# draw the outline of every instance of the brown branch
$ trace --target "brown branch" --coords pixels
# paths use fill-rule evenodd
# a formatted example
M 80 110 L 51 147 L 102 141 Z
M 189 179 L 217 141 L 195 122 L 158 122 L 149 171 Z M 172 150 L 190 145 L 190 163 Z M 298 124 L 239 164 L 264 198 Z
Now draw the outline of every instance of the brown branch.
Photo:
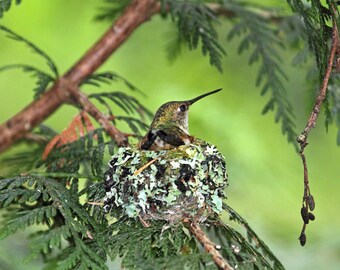
M 124 133 L 117 129 L 110 121 L 110 117 L 101 112 L 92 102 L 90 102 L 87 96 L 71 83 L 65 81 L 66 85 L 67 83 L 68 91 L 76 104 L 77 104 L 85 111 L 95 119 L 106 132 L 110 136 L 120 145 L 125 145 L 128 136 Z
M 337 25 L 337 21 L 335 15 L 336 14 L 334 11 L 333 17 L 332 36 L 332 40 L 330 52 L 324 77 L 320 87 L 319 93 L 317 97 L 311 113 L 306 125 L 302 133 L 298 136 L 297 140 L 300 145 L 300 151 L 299 151 L 303 166 L 304 174 L 304 189 L 301 212 L 304 223 L 299 239 L 302 246 L 305 244 L 306 240 L 305 230 L 309 220 L 314 220 L 314 216 L 308 210 L 313 211 L 315 206 L 314 198 L 311 194 L 310 190 L 308 174 L 308 169 L 306 159 L 304 152 L 305 148 L 308 144 L 307 140 L 310 132 L 315 126 L 321 110 L 321 107 L 325 99 L 327 91 L 328 85 L 332 70 L 334 62 L 335 57 L 339 52 L 339 34 Z
M 228 270 L 233 270 L 234 268 L 230 266 L 230 265 L 222 256 L 218 251 L 220 247 L 211 241 L 206 234 L 201 228 L 198 223 L 194 222 L 196 221 L 191 221 L 190 224 L 189 229 L 191 232 L 195 237 L 202 245 L 206 251 L 210 254 L 211 254 L 212 258 L 219 269 Z
M 84 79 L 90 75 L 105 62 L 108 58 L 132 33 L 137 27 L 149 19 L 153 15 L 160 11 L 160 6 L 158 0 L 134 0 L 126 9 L 120 17 L 107 31 L 72 68 L 38 99 L 31 103 L 21 111 L 0 126 L 0 152 L 5 150 L 19 139 L 24 137 L 29 131 L 42 122 L 52 114 L 62 105 L 72 101 L 70 100 L 69 85 L 71 84 L 77 87 Z M 127 139 L 117 135 L 118 132 L 114 133 L 111 127 L 111 132 L 116 135 L 117 145 L 124 145 Z
M 308 136 L 310 132 L 316 125 L 317 120 L 321 109 L 321 105 L 323 104 L 326 94 L 328 86 L 328 84 L 331 74 L 333 66 L 335 55 L 339 45 L 339 35 L 337 26 L 336 21 L 333 22 L 332 37 L 332 43 L 329 57 L 324 77 L 319 91 L 319 95 L 317 96 L 315 104 L 314 103 L 313 109 L 308 120 L 305 128 L 298 138 L 298 141 L 303 150 L 307 144 L 305 144 Z

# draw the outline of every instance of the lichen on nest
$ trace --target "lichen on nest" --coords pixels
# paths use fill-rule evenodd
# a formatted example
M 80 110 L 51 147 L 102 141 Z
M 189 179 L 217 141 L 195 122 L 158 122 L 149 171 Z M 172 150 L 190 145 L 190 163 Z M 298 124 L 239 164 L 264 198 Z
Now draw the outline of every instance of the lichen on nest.
M 144 219 L 158 219 L 172 222 L 179 221 L 185 218 L 199 215 L 205 217 L 212 213 L 220 213 L 222 209 L 222 201 L 225 196 L 224 190 L 227 185 L 227 175 L 224 157 L 214 146 L 203 141 L 196 139 L 193 144 L 182 146 L 171 150 L 153 151 L 145 151 L 132 147 L 120 148 L 109 162 L 109 169 L 105 175 L 105 183 L 106 195 L 104 199 L 104 207 L 106 212 L 110 212 L 112 209 L 121 210 L 123 214 L 132 217 L 140 217 Z

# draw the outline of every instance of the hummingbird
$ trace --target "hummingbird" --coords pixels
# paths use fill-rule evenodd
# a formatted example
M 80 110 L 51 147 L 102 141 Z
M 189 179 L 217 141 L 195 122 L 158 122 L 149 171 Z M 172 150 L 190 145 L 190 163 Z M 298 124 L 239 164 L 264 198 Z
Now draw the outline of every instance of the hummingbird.
M 207 96 L 218 92 L 223 89 L 218 89 L 199 96 L 190 100 L 184 101 L 171 101 L 164 104 L 158 109 L 147 133 L 141 140 L 139 143 L 139 148 L 143 150 L 166 150 L 189 144 L 193 142 L 194 137 L 189 134 L 188 127 L 188 111 L 190 106 L 197 101 Z

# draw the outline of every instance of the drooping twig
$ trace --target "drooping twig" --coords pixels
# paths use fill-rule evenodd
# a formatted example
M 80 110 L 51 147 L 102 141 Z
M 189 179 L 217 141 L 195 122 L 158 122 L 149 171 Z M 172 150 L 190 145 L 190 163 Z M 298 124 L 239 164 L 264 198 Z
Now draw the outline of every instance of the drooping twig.
M 190 221 L 190 223 L 189 230 L 202 245 L 206 251 L 210 254 L 211 254 L 212 258 L 219 269 L 228 270 L 233 270 L 234 268 L 230 266 L 230 265 L 222 256 L 219 252 L 218 250 L 219 246 L 212 242 L 201 228 L 198 223 L 194 221 Z
M 320 113 L 321 107 L 325 99 L 327 91 L 328 85 L 332 70 L 334 62 L 335 57 L 339 50 L 339 34 L 337 25 L 337 21 L 333 13 L 332 40 L 330 52 L 327 64 L 327 66 L 320 89 L 311 113 L 306 125 L 306 126 L 302 132 L 298 137 L 297 140 L 300 145 L 300 149 L 299 153 L 303 164 L 304 176 L 304 190 L 302 203 L 301 214 L 304 222 L 302 230 L 299 239 L 302 246 L 306 243 L 306 236 L 305 234 L 306 224 L 308 224 L 309 220 L 314 220 L 315 218 L 313 214 L 308 211 L 314 211 L 315 205 L 314 199 L 311 194 L 310 190 L 308 174 L 308 169 L 306 159 L 304 152 L 305 148 L 308 144 L 307 140 L 310 132 L 316 125 L 317 120 Z
M 43 121 L 59 108 L 63 104 L 71 102 L 69 90 L 69 85 L 72 84 L 76 87 L 87 77 L 103 64 L 108 58 L 132 33 L 137 27 L 147 20 L 153 15 L 159 12 L 160 6 L 158 0 L 134 0 L 126 9 L 120 17 L 81 59 L 60 79 L 49 89 L 36 100 L 31 103 L 21 111 L 0 126 L 0 152 L 5 150 L 13 144 L 17 140 L 24 137 L 27 133 Z M 116 135 L 116 140 L 118 145 L 124 145 L 126 142 L 126 137 Z

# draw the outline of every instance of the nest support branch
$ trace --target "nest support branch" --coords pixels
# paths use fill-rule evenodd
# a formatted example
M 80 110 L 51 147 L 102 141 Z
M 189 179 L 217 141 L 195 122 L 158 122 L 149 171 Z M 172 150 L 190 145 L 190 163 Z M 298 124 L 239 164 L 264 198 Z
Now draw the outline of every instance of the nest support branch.
M 230 266 L 230 265 L 222 256 L 219 252 L 218 249 L 218 245 L 217 245 L 211 241 L 207 235 L 202 229 L 198 223 L 194 221 L 190 221 L 189 224 L 189 229 L 190 231 L 194 236 L 202 245 L 206 251 L 210 254 L 211 254 L 212 258 L 216 265 L 219 269 L 228 270 L 233 270 L 234 268 Z

